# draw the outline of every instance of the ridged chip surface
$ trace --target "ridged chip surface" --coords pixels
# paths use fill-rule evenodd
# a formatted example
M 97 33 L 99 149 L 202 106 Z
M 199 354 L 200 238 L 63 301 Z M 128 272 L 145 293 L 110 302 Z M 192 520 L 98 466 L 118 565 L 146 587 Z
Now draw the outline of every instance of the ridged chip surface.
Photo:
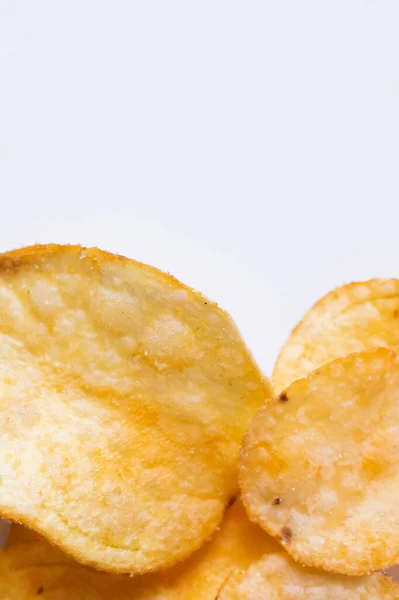
M 251 518 L 283 543 L 287 551 L 302 564 L 340 573 L 358 575 L 395 565 L 399 560 L 399 358 L 391 351 L 381 348 L 338 359 L 294 383 L 273 401 L 266 404 L 254 419 L 244 440 L 240 470 L 243 500 Z
M 302 568 L 285 554 L 269 554 L 254 564 L 246 571 L 232 576 L 225 585 L 218 600 L 374 600 L 399 600 L 399 586 L 388 578 L 378 573 L 361 577 L 351 577 L 327 573 L 313 569 Z
M 267 552 L 276 551 L 277 544 L 256 525 L 250 522 L 242 506 L 237 502 L 227 513 L 221 527 L 205 545 L 188 559 L 164 572 L 131 577 L 98 572 L 89 567 L 83 567 L 38 536 L 33 540 L 32 536 L 24 537 L 22 528 L 17 526 L 16 531 L 17 535 L 6 550 L 0 551 L 0 600 L 37 600 L 38 595 L 49 600 L 74 600 L 82 598 L 92 600 L 215 600 L 220 590 L 234 569 L 246 569 Z
M 79 561 L 107 571 L 141 573 L 172 565 L 195 551 L 217 528 L 229 499 L 236 489 L 236 466 L 242 435 L 255 412 L 270 393 L 270 387 L 255 364 L 230 317 L 210 301 L 162 272 L 137 262 L 96 250 L 72 246 L 38 246 L 0 255 L 0 515 L 27 525 L 74 556 Z
M 369 281 L 351 283 L 338 288 L 324 296 L 304 317 L 294 330 L 280 352 L 273 373 L 272 381 L 276 391 L 281 391 L 295 380 L 305 376 L 313 370 L 335 359 L 351 353 L 366 350 L 376 346 L 386 347 L 399 352 L 399 279 L 374 279 Z

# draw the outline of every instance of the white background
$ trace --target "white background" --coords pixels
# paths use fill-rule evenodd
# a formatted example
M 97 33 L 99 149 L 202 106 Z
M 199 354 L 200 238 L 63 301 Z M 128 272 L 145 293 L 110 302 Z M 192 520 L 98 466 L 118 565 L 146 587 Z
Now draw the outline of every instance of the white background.
M 0 0 L 0 251 L 35 242 L 75 242 L 102 247 L 159 266 L 216 300 L 232 314 L 263 369 L 269 374 L 279 347 L 302 314 L 319 296 L 344 281 L 399 274 L 398 230 L 399 202 L 399 3 L 395 0 L 341 0 L 177 1 Z

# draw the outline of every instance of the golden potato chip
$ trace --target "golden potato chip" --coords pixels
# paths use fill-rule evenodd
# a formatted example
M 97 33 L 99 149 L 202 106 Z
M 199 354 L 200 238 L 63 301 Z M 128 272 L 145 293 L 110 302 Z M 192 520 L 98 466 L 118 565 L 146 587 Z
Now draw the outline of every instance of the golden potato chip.
M 331 292 L 324 297 L 305 315 L 281 350 L 275 366 L 272 381 L 276 390 L 281 391 L 291 383 L 330 361 L 354 352 L 366 350 L 380 345 L 399 352 L 399 279 L 374 279 L 373 280 L 345 285 Z
M 0 255 L 0 515 L 27 525 L 74 556 L 79 561 L 108 571 L 138 573 L 166 567 L 193 553 L 217 527 L 229 499 L 236 489 L 236 465 L 243 433 L 257 408 L 270 393 L 270 387 L 253 360 L 230 317 L 211 302 L 164 273 L 140 263 L 97 250 L 71 246 L 40 246 Z
M 388 578 L 378 573 L 361 577 L 351 577 L 344 575 L 338 575 L 301 567 L 285 554 L 281 553 L 268 555 L 252 565 L 247 571 L 232 575 L 222 589 L 219 600 L 341 600 L 345 598 L 352 600 L 399 600 L 399 586 Z
M 283 543 L 287 551 L 302 564 L 340 573 L 359 575 L 399 563 L 399 510 L 398 505 L 399 467 L 399 358 L 392 351 L 380 348 L 338 359 L 294 383 L 273 401 L 266 404 L 254 419 L 244 440 L 240 472 L 243 500 L 251 518 Z
M 44 540 L 24 543 L 17 542 L 0 553 L 0 576 L 2 583 L 0 594 L 0 599 L 9 600 L 16 598 L 20 600 L 28 600 L 37 596 L 38 589 L 43 597 L 55 600 L 77 598 L 116 600 L 214 600 L 233 568 L 244 569 L 267 552 L 275 551 L 278 545 L 257 526 L 250 522 L 242 506 L 237 502 L 227 513 L 220 530 L 204 546 L 188 559 L 164 572 L 131 577 L 98 572 L 74 562 L 72 558 L 53 547 Z

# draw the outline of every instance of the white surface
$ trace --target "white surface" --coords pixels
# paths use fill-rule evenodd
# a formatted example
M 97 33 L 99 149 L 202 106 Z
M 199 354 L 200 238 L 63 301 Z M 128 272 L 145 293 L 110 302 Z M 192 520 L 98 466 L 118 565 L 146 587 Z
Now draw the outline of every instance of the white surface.
M 399 4 L 394 0 L 310 0 L 208 1 L 196 2 L 71 0 L 67 2 L 2 0 L 0 8 L 0 251 L 35 242 L 75 242 L 103 247 L 161 267 L 210 296 L 231 312 L 262 367 L 269 374 L 279 347 L 302 314 L 321 294 L 347 280 L 399 275 L 398 228 L 399 206 Z

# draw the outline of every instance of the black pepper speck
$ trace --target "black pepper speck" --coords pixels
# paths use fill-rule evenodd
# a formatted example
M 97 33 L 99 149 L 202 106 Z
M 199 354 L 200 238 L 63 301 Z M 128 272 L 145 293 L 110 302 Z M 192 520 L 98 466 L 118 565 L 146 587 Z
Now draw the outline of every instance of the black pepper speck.
M 283 541 L 288 543 L 292 540 L 293 534 L 293 533 L 292 529 L 286 526 L 284 526 L 281 531 Z

